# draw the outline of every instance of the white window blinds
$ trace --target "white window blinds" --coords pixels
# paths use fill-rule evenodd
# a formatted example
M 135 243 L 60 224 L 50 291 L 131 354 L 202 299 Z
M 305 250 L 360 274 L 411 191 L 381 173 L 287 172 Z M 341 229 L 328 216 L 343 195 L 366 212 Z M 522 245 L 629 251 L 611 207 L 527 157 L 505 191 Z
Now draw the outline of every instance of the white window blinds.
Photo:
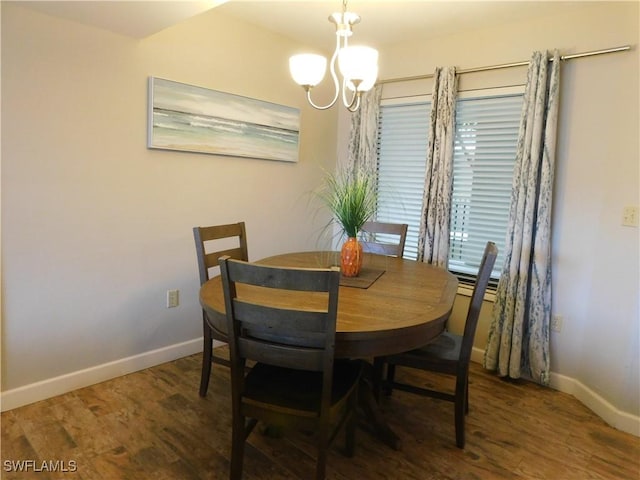
M 477 273 L 481 258 L 487 241 L 495 241 L 499 254 L 492 277 L 498 279 L 503 262 L 506 231 L 510 206 L 511 192 L 522 101 L 522 94 L 496 97 L 459 99 L 456 106 L 456 131 L 454 149 L 454 166 L 450 238 L 449 269 L 453 272 L 474 277 Z
M 405 258 L 416 259 L 424 183 L 430 103 L 423 100 L 418 102 L 394 105 L 385 105 L 381 107 L 378 144 L 378 203 L 377 220 L 394 223 L 405 223 L 409 224 L 404 254 Z
M 502 265 L 521 106 L 522 102 L 522 89 L 515 93 L 458 99 L 456 109 L 456 127 L 449 269 L 463 279 L 473 279 L 477 272 L 485 245 L 488 240 L 496 242 L 500 252 L 492 277 L 498 278 Z M 407 99 L 382 103 L 379 127 L 378 154 L 378 220 L 409 224 L 404 258 L 416 259 L 425 171 L 430 102 L 423 97 L 418 100 Z

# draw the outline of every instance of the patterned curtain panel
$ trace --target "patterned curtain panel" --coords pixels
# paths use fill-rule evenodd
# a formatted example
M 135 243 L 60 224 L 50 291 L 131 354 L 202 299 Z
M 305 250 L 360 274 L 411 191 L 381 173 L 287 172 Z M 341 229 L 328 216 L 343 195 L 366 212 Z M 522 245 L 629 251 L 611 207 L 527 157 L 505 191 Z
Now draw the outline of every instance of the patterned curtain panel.
M 360 108 L 356 112 L 352 114 L 351 121 L 350 137 L 349 141 L 348 162 L 349 171 L 353 171 L 354 168 L 362 168 L 376 176 L 377 169 L 377 149 L 378 121 L 380 110 L 380 104 L 382 89 L 382 85 L 377 85 L 369 91 L 362 95 Z
M 417 260 L 433 264 L 447 269 L 448 263 L 452 182 L 453 178 L 453 154 L 455 131 L 455 105 L 457 93 L 457 79 L 455 67 L 438 67 L 435 71 L 432 98 L 425 181 L 420 231 L 418 241 L 418 253 Z
M 524 375 L 543 385 L 549 384 L 549 331 L 551 311 L 551 216 L 559 94 L 560 60 L 556 50 L 548 74 L 547 52 L 534 52 L 529 65 L 519 136 L 506 243 L 505 261 L 498 287 L 484 360 L 485 368 L 497 371 L 500 376 L 519 378 Z

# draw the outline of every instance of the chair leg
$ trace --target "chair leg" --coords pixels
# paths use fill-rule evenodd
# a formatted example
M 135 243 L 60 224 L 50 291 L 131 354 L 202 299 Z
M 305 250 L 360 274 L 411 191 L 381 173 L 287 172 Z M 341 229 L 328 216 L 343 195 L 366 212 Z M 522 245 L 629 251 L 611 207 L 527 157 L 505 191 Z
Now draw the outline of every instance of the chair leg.
M 231 457 L 230 480 L 241 480 L 242 476 L 244 451 L 246 437 L 245 418 L 237 414 L 232 420 L 232 448 Z
M 380 401 L 380 395 L 382 387 L 382 381 L 384 365 L 384 357 L 375 357 L 374 360 L 372 374 L 372 385 L 374 397 L 377 403 Z
M 357 416 L 356 411 L 358 404 L 358 397 L 356 391 L 351 397 L 349 401 L 350 403 L 349 407 L 350 413 L 346 423 L 345 429 L 346 441 L 346 456 L 353 457 L 355 453 L 355 440 L 357 424 Z
M 391 384 L 395 379 L 395 370 L 396 366 L 393 364 L 387 364 L 387 380 L 388 384 L 385 386 L 384 391 L 385 395 L 390 396 L 392 393 L 393 388 Z
M 468 379 L 467 377 L 465 384 L 465 414 L 468 414 L 469 412 L 469 390 Z
M 326 426 L 321 426 L 318 437 L 318 448 L 316 468 L 316 480 L 324 480 L 326 473 L 326 463 L 328 451 L 329 436 L 328 429 L 328 425 Z
M 202 364 L 201 379 L 199 393 L 200 397 L 205 397 L 207 393 L 210 377 L 212 365 L 212 356 L 213 344 L 211 330 L 205 319 L 203 319 L 203 335 L 204 339 L 203 350 Z
M 468 409 L 467 401 L 468 391 L 468 384 L 466 376 L 459 376 L 456 381 L 456 388 L 454 404 L 454 408 L 456 443 L 457 447 L 463 449 L 465 445 L 465 416 Z

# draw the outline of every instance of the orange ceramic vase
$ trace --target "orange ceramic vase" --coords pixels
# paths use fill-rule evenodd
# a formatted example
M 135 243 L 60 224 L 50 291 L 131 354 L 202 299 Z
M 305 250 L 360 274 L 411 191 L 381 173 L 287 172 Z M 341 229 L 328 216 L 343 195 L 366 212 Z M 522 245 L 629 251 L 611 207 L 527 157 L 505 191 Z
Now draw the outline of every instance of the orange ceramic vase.
M 346 277 L 356 277 L 360 272 L 362 264 L 362 256 L 363 248 L 359 241 L 354 237 L 349 237 L 342 247 L 341 252 L 341 273 Z

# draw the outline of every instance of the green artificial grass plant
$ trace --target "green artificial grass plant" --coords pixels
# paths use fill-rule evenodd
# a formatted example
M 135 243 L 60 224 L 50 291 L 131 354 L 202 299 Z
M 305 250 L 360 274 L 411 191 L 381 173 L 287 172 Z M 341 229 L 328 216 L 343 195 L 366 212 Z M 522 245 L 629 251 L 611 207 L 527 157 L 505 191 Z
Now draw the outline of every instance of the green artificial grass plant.
M 320 192 L 320 196 L 332 213 L 335 221 L 339 224 L 348 237 L 356 237 L 363 225 L 375 212 L 377 201 L 375 175 L 360 168 L 343 168 L 334 173 L 327 174 L 325 182 L 324 189 Z

